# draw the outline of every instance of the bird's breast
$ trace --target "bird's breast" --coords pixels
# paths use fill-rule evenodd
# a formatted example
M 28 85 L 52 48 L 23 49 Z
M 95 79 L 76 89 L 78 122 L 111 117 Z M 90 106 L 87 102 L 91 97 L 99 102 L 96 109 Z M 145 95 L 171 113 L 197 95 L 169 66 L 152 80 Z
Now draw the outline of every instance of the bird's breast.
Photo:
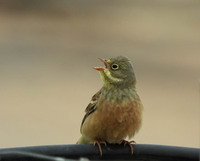
M 97 140 L 105 140 L 110 143 L 117 143 L 121 141 L 127 137 L 131 137 L 139 130 L 141 123 L 142 105 L 138 96 L 137 93 L 131 93 L 127 91 L 119 92 L 118 90 L 118 93 L 112 92 L 111 93 L 107 92 L 106 95 L 101 95 L 98 102 L 96 111 L 88 117 L 82 129 L 83 129 L 83 133 L 85 132 L 93 138 Z M 90 131 L 90 134 L 88 134 L 88 131 Z

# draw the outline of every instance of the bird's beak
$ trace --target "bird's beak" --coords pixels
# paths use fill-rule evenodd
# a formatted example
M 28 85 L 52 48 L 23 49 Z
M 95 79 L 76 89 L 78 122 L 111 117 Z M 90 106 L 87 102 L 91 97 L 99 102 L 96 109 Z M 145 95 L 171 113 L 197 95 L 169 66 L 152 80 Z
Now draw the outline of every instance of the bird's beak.
M 105 67 L 94 67 L 95 70 L 101 71 L 105 70 L 108 66 L 108 64 L 106 60 L 99 58 L 98 58 L 100 61 L 104 63 Z

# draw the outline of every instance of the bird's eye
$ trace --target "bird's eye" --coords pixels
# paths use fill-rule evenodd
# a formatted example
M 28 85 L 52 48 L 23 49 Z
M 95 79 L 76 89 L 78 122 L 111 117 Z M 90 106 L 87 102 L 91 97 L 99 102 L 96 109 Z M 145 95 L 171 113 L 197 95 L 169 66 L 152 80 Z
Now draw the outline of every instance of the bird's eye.
M 119 65 L 118 64 L 114 64 L 111 66 L 113 70 L 117 70 L 119 67 Z

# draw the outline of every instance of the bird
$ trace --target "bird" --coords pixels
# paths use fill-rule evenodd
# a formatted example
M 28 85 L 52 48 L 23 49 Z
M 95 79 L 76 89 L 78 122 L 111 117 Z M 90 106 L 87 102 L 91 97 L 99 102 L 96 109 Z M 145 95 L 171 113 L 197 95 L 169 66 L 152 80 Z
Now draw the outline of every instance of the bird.
M 143 106 L 140 98 L 136 91 L 136 79 L 132 64 L 128 58 L 124 56 L 117 56 L 117 57 L 106 59 L 99 58 L 99 60 L 104 63 L 104 67 L 94 67 L 95 70 L 99 71 L 101 78 L 103 82 L 103 86 L 92 98 L 85 110 L 85 114 L 82 121 L 80 129 L 81 135 L 77 143 L 82 144 L 93 143 L 95 146 L 97 143 L 101 157 L 102 155 L 101 143 L 107 145 L 107 143 L 112 144 L 120 144 L 124 143 L 124 145 L 128 144 L 131 149 L 131 154 L 133 154 L 133 148 L 131 144 L 135 141 L 129 141 L 125 140 L 126 138 L 131 139 L 139 130 L 141 126 L 142 122 L 142 116 Z

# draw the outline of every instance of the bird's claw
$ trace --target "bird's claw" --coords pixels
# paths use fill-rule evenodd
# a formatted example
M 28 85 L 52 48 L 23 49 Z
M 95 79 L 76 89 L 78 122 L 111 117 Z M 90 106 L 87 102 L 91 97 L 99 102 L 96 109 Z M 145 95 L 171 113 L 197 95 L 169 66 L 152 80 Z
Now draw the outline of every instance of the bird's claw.
M 133 147 L 131 144 L 131 143 L 135 144 L 136 142 L 132 140 L 133 141 L 129 141 L 123 140 L 121 144 L 124 144 L 124 147 L 127 143 L 129 146 L 131 151 L 131 155 L 133 155 L 133 150 L 134 152 Z
M 93 144 L 95 146 L 97 144 L 101 157 L 102 155 L 102 151 L 101 144 L 105 144 L 103 145 L 107 146 L 107 143 L 104 141 L 99 141 L 95 140 Z

